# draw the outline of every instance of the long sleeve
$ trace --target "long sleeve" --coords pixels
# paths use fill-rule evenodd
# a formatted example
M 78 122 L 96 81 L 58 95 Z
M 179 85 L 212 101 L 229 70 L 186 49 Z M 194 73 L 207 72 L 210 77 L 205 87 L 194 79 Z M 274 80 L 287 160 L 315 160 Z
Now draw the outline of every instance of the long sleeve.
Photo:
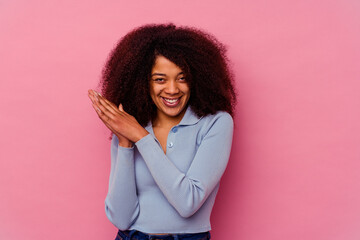
M 105 200 L 105 211 L 108 218 L 115 226 L 122 230 L 127 230 L 136 219 L 139 213 L 139 204 L 136 189 L 135 177 L 134 160 L 134 148 L 124 148 L 118 145 L 118 140 L 114 134 L 111 144 L 111 168 L 110 172 L 108 193 Z
M 162 192 L 169 202 L 177 211 L 182 217 L 186 218 L 192 216 L 203 204 L 219 182 L 224 172 L 228 162 L 231 148 L 233 132 L 233 121 L 231 117 L 228 113 L 222 113 L 209 124 L 207 132 L 205 133 L 189 168 L 186 172 L 180 171 L 171 160 L 164 153 L 162 149 L 151 134 L 148 135 L 136 142 L 136 146 L 143 158 L 152 176 Z

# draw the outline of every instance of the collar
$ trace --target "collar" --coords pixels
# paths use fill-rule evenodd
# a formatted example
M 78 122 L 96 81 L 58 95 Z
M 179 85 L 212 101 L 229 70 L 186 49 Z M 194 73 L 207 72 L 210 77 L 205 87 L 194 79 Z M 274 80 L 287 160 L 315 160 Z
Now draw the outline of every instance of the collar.
M 196 114 L 192 109 L 191 106 L 188 106 L 184 115 L 182 119 L 178 125 L 193 125 L 197 123 L 202 117 L 199 118 Z

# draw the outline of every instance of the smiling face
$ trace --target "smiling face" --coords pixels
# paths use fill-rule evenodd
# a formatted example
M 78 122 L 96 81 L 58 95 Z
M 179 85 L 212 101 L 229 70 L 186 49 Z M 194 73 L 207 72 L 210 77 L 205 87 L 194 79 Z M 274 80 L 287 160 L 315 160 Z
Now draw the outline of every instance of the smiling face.
M 181 68 L 163 56 L 160 55 L 156 57 L 155 63 L 153 67 L 151 72 L 150 87 L 150 95 L 153 101 L 157 108 L 157 113 L 156 120 L 164 119 L 168 119 L 180 121 L 185 113 L 186 107 L 190 97 L 190 89 L 185 77 L 186 77 Z

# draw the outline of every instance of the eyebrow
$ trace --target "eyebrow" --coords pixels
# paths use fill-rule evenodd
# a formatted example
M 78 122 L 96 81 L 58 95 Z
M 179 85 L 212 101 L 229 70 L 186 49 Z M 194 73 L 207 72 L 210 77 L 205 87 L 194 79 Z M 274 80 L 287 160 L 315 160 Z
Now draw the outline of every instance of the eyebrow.
M 166 74 L 162 73 L 154 73 L 150 76 L 158 75 L 156 76 L 166 76 Z M 185 73 L 181 72 L 176 75 L 178 76 Z
M 153 73 L 151 76 L 157 75 L 162 76 L 166 76 L 166 74 L 158 73 Z

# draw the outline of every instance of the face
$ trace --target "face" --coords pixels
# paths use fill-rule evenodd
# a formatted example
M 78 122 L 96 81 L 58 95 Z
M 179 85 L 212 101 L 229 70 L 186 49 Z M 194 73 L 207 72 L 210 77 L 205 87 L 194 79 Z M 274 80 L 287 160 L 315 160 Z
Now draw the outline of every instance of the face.
M 185 75 L 182 70 L 175 64 L 166 58 L 162 56 L 157 56 L 156 60 L 151 72 L 150 87 L 150 95 L 153 101 L 157 108 L 157 118 L 171 118 L 175 119 L 177 118 L 181 120 L 185 112 L 187 103 L 190 97 L 190 89 Z

